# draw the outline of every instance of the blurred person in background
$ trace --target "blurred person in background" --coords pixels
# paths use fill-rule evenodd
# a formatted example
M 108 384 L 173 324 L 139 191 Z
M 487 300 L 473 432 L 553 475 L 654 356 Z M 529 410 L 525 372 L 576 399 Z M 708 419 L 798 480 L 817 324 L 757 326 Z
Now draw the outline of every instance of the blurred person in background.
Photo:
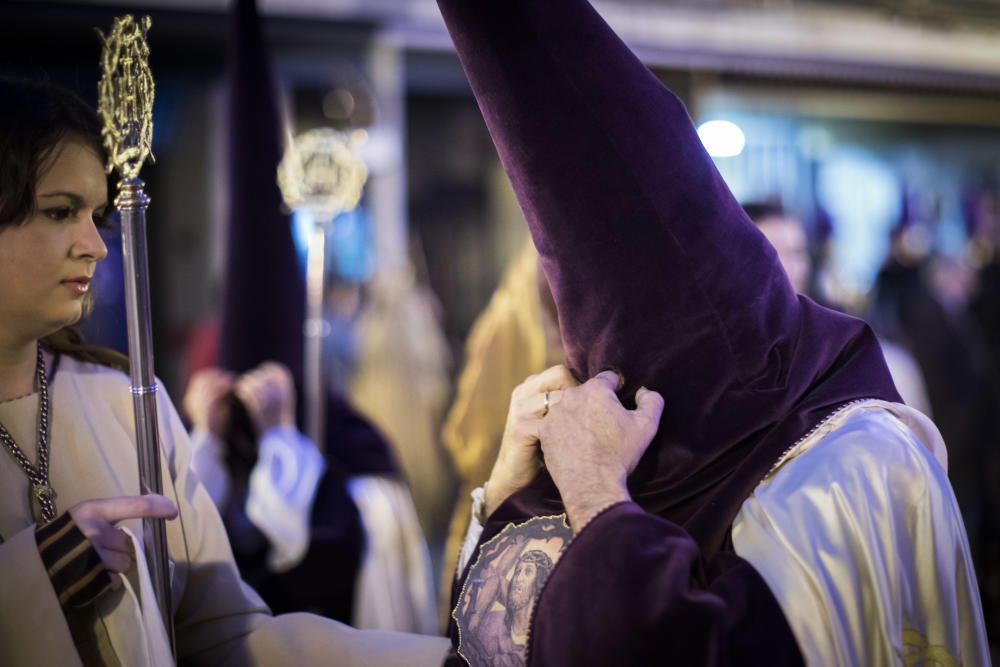
M 384 434 L 408 488 L 422 528 L 428 539 L 437 542 L 443 533 L 454 485 L 439 436 L 439 430 L 449 391 L 450 351 L 440 323 L 440 305 L 432 291 L 418 281 L 415 267 L 407 263 L 397 268 L 383 267 L 365 287 L 363 299 L 354 322 L 354 357 L 350 365 L 346 393 L 352 406 Z
M 277 578 L 272 584 L 276 597 L 298 589 L 302 596 L 294 605 L 319 595 L 323 576 L 338 576 L 338 590 L 353 590 L 353 602 L 346 607 L 341 596 L 337 614 L 349 616 L 357 627 L 435 629 L 431 573 L 423 537 L 414 519 L 409 491 L 400 478 L 398 462 L 382 434 L 350 406 L 346 394 L 319 387 L 317 399 L 325 424 L 322 442 L 309 442 L 298 428 L 305 410 L 295 396 L 304 386 L 306 303 L 305 265 L 293 237 L 292 223 L 274 173 L 284 154 L 284 136 L 296 131 L 294 119 L 283 118 L 271 73 L 268 43 L 255 0 L 237 0 L 232 6 L 227 58 L 226 145 L 226 253 L 215 365 L 240 374 L 233 381 L 233 391 L 240 389 L 248 416 L 236 430 L 240 442 L 223 442 L 224 433 L 215 433 L 216 446 L 210 446 L 202 428 L 198 450 L 207 447 L 199 461 L 217 472 L 199 471 L 208 479 L 233 474 L 225 465 L 239 446 L 239 471 L 247 494 L 228 498 L 227 522 L 252 553 L 252 564 L 267 581 L 276 573 L 287 579 L 301 569 L 300 586 L 283 586 Z M 346 584 L 350 574 L 324 571 L 323 557 L 314 558 L 305 544 L 313 544 L 334 562 L 356 550 L 361 559 L 354 589 Z M 298 548 L 286 555 L 270 538 L 270 532 L 295 525 Z M 263 422 L 254 429 L 254 395 L 273 414 L 283 415 L 279 426 Z M 333 289 L 327 305 L 342 308 L 348 322 L 354 313 L 350 293 L 340 304 Z M 314 477 L 320 452 L 324 467 L 313 500 L 309 502 Z M 205 409 L 217 404 L 213 395 L 198 401 Z M 338 539 L 349 546 L 341 553 L 335 550 Z M 359 544 L 353 544 L 352 534 L 361 536 Z
M 765 202 L 747 202 L 743 207 L 748 216 L 773 246 L 794 290 L 799 293 L 806 295 L 813 270 L 807 235 L 804 226 L 799 218 L 786 212 L 780 204 Z M 933 416 L 922 373 L 914 358 L 901 346 L 880 337 L 880 344 L 895 385 L 907 405 L 929 416 Z M 824 303 L 829 307 L 835 307 L 829 303 Z
M 985 341 L 965 302 L 970 288 L 966 269 L 934 254 L 932 242 L 932 221 L 915 209 L 907 193 L 898 223 L 890 230 L 890 251 L 872 289 L 867 318 L 879 335 L 910 350 L 923 372 L 935 421 L 949 447 L 948 473 L 967 528 L 971 551 L 977 570 L 987 624 L 995 643 L 1000 621 L 1000 597 L 995 590 L 1000 562 L 990 551 L 996 549 L 993 536 L 1000 532 L 996 505 L 991 503 L 997 481 L 989 476 L 1000 453 L 1000 429 L 998 425 L 998 396 Z
M 341 399 L 330 396 L 326 406 L 326 447 L 323 453 L 296 427 L 296 397 L 292 376 L 284 366 L 270 361 L 238 377 L 219 368 L 204 368 L 193 375 L 182 404 L 192 423 L 193 467 L 221 512 L 241 573 L 275 612 L 308 611 L 370 629 L 431 632 L 434 627 L 429 558 L 409 493 L 400 479 L 383 437 Z
M 986 187 L 972 190 L 967 197 L 966 219 L 969 242 L 967 248 L 968 263 L 975 271 L 975 280 L 968 307 L 973 320 L 978 326 L 989 354 L 995 401 L 1000 399 L 1000 199 L 995 188 Z M 994 440 L 991 447 L 986 443 L 987 455 L 982 463 L 985 482 L 981 499 L 981 514 L 984 518 L 980 539 L 979 560 L 981 567 L 980 583 L 990 635 L 993 639 L 995 658 L 1000 659 L 1000 518 L 996 518 L 1000 502 L 1000 460 L 1000 441 Z M 993 414 L 1000 420 L 1000 404 Z

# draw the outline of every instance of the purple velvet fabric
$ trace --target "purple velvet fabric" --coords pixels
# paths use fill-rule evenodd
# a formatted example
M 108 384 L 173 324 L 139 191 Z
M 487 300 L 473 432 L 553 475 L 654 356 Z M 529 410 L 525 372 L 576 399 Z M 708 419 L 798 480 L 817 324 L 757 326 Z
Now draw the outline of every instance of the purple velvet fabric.
M 721 554 L 706 568 L 695 544 L 680 527 L 650 514 L 633 503 L 621 503 L 603 512 L 577 537 L 548 580 L 540 596 L 528 646 L 528 665 L 545 665 L 767 665 L 774 667 L 803 664 L 800 652 L 781 611 L 765 582 L 750 564 L 730 553 Z
M 683 105 L 636 59 L 585 0 L 438 0 L 459 56 L 526 217 L 557 307 L 569 367 L 580 380 L 612 367 L 625 374 L 624 400 L 630 405 L 639 386 L 662 393 L 667 404 L 658 434 L 629 482 L 633 498 L 644 508 L 686 528 L 708 558 L 721 547 L 740 505 L 784 451 L 838 405 L 864 396 L 899 401 L 875 336 L 864 322 L 824 308 L 794 293 L 772 247 L 744 214 L 702 146 Z
M 269 359 L 287 365 L 301 387 L 303 344 L 302 329 L 305 311 L 305 288 L 294 245 L 288 215 L 283 212 L 283 202 L 276 178 L 277 166 L 281 158 L 280 123 L 272 88 L 269 59 L 254 0 L 239 0 L 234 3 L 228 56 L 229 86 L 228 108 L 229 206 L 227 263 L 219 357 L 220 365 L 240 374 Z
M 768 665 L 780 667 L 804 664 L 798 646 L 779 605 L 765 582 L 750 564 L 727 549 L 719 552 L 708 562 L 693 539 L 681 526 L 651 514 L 633 502 L 615 505 L 597 516 L 570 544 L 536 599 L 527 651 L 527 665 L 571 665 L 578 667 L 617 665 L 688 665 L 733 667 L 759 665 L 764 654 Z M 494 538 L 507 526 L 538 515 L 556 515 L 565 511 L 551 476 L 543 473 L 496 509 L 486 522 L 480 545 Z M 453 618 L 447 630 L 457 649 L 457 628 Z M 447 666 L 469 664 L 456 654 Z M 453 591 L 452 608 L 458 603 L 459 584 Z M 471 561 L 459 581 L 468 578 Z
M 528 663 L 539 665 L 667 664 L 739 664 L 743 649 L 776 664 L 802 662 L 777 602 L 753 568 L 726 548 L 731 525 L 743 502 L 785 450 L 825 416 L 848 401 L 869 397 L 899 401 L 876 338 L 865 322 L 825 309 L 793 292 L 770 244 L 746 217 L 703 148 L 683 105 L 637 60 L 585 0 L 437 0 L 463 66 L 523 210 L 555 300 L 569 367 L 580 381 L 610 367 L 624 373 L 623 401 L 630 406 L 640 385 L 659 391 L 667 403 L 659 431 L 628 483 L 635 503 L 612 509 L 580 534 L 558 563 L 536 602 Z M 481 541 L 492 538 L 508 523 L 563 511 L 557 491 L 545 472 L 510 499 L 489 518 Z
M 325 419 L 326 444 L 325 453 L 328 465 L 336 463 L 340 471 L 347 477 L 362 475 L 382 475 L 394 477 L 401 477 L 400 468 L 384 435 L 371 423 L 357 413 L 344 397 L 328 393 L 326 402 Z

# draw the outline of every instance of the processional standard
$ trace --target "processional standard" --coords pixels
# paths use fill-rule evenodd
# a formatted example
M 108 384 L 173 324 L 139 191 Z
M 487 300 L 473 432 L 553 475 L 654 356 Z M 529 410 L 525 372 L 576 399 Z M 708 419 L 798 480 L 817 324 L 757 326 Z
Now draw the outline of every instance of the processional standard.
M 101 60 L 102 76 L 98 86 L 99 114 L 103 122 L 103 137 L 108 156 L 107 171 L 117 170 L 120 179 L 115 203 L 121 222 L 131 390 L 134 408 L 140 492 L 163 494 L 157 407 L 157 387 L 154 373 L 146 230 L 146 212 L 150 202 L 138 174 L 147 158 L 151 160 L 154 81 L 148 64 L 149 50 L 146 36 L 152 21 L 147 15 L 140 20 L 128 15 L 116 18 L 108 35 L 98 32 L 103 44 Z M 144 520 L 144 550 L 153 587 L 167 636 L 175 655 L 169 564 L 164 519 L 148 519 Z

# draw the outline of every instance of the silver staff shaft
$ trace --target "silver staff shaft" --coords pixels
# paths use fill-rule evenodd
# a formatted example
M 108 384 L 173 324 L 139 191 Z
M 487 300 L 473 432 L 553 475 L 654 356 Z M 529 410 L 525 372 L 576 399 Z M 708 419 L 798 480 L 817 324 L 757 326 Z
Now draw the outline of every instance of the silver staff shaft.
M 319 222 L 315 222 L 309 238 L 306 276 L 307 308 L 305 326 L 305 345 L 303 360 L 304 364 L 303 371 L 305 399 L 305 417 L 306 433 L 320 451 L 325 451 L 324 428 L 324 389 L 323 341 L 328 326 L 324 317 L 324 293 L 327 229 L 325 225 Z
M 120 180 L 118 196 L 115 203 L 121 217 L 131 386 L 136 424 L 136 433 L 141 493 L 163 494 L 157 407 L 157 387 L 154 373 L 147 252 L 146 215 L 149 199 L 144 192 L 144 183 L 138 177 Z M 144 548 L 155 593 L 171 646 L 175 651 L 168 554 L 164 519 L 148 519 L 144 520 Z

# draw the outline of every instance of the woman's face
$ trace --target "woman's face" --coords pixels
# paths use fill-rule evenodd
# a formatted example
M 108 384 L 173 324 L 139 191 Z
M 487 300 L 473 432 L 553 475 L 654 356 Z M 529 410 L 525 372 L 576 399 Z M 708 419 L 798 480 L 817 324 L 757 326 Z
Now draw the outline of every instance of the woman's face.
M 0 227 L 0 331 L 6 339 L 36 339 L 79 321 L 96 264 L 107 255 L 107 249 L 100 235 L 95 220 L 100 220 L 107 206 L 107 183 L 99 156 L 88 145 L 69 139 L 56 147 L 44 166 L 36 186 L 35 213 L 24 223 Z

